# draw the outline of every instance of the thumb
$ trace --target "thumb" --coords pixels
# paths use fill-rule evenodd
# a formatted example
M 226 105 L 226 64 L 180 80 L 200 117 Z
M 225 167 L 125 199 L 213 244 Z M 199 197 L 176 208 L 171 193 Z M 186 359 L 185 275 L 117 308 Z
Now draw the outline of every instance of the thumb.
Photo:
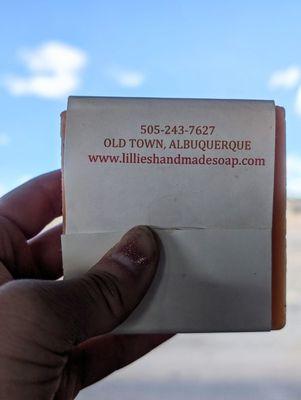
M 84 340 L 110 331 L 122 322 L 140 302 L 147 290 L 154 276 L 159 257 L 159 243 L 157 238 L 150 228 L 143 226 L 138 226 L 127 232 L 115 246 L 94 266 L 83 277 L 65 281 L 62 288 L 64 293 L 63 298 L 72 304 L 73 324 L 77 329 L 76 342 Z

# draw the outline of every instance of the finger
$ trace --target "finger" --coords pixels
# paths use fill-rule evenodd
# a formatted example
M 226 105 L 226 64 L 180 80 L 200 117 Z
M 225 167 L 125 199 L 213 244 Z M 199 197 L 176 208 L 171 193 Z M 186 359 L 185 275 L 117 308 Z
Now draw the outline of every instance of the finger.
M 38 235 L 34 238 L 29 241 L 29 246 L 35 262 L 39 269 L 39 277 L 42 279 L 56 279 L 60 278 L 63 274 L 62 261 L 61 240 L 62 228 L 62 224 L 60 224 Z
M 0 286 L 12 280 L 13 278 L 9 271 L 8 270 L 0 260 Z
M 57 398 L 72 399 L 77 395 L 80 390 L 97 382 L 115 371 L 124 367 L 140 358 L 173 336 L 170 334 L 135 334 L 133 335 L 107 335 L 91 339 L 79 345 L 72 351 L 67 364 L 64 370 L 59 390 L 58 389 Z M 66 396 L 67 393 L 70 397 Z
M 0 200 L 0 214 L 8 219 L 18 226 L 25 236 L 28 239 L 36 235 L 50 222 L 55 218 L 61 215 L 62 204 L 61 183 L 61 171 L 57 170 L 52 172 L 39 176 L 18 187 L 5 195 Z
M 135 334 L 131 335 L 110 335 L 92 339 L 78 346 L 73 357 L 76 361 L 81 361 L 79 367 L 79 380 L 81 384 L 80 390 L 96 382 L 117 370 L 122 368 L 138 359 L 172 337 L 174 335 L 168 334 Z
M 86 340 L 110 331 L 122 322 L 140 302 L 147 290 L 154 276 L 159 256 L 159 245 L 153 233 L 149 228 L 140 226 L 132 229 L 124 235 L 121 239 L 100 261 L 85 274 L 79 278 L 56 282 L 48 280 L 26 280 L 19 282 L 19 285 L 11 285 L 6 292 L 8 297 L 13 292 L 29 304 L 27 314 L 34 313 L 35 318 L 44 329 L 56 332 L 56 336 L 61 338 L 59 345 L 65 352 L 69 352 L 74 346 Z M 39 312 L 37 315 L 37 303 Z
M 37 277 L 37 269 L 27 242 L 23 234 L 18 227 L 6 218 L 0 216 L 0 259 L 13 278 L 16 279 L 20 278 Z
M 132 229 L 124 235 L 118 243 L 83 277 L 79 279 L 79 284 L 80 292 L 77 287 L 75 302 L 77 304 L 78 316 L 77 321 L 81 337 L 87 339 L 110 331 L 122 322 L 138 304 L 141 300 L 149 286 L 155 273 L 159 256 L 159 247 L 154 233 L 148 228 L 144 226 L 140 226 Z

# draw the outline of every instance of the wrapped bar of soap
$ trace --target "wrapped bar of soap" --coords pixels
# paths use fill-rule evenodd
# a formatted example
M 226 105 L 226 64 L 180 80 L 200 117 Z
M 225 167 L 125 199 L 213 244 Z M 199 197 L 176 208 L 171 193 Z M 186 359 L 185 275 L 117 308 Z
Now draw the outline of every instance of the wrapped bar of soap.
M 67 112 L 62 113 L 62 151 L 64 232 L 62 236 L 63 263 L 65 278 L 77 276 L 92 267 L 110 247 L 132 226 L 143 224 L 153 226 L 162 241 L 163 250 L 157 274 L 148 292 L 131 316 L 118 328 L 117 332 L 134 333 L 178 332 L 257 331 L 279 329 L 285 325 L 285 287 L 286 265 L 285 228 L 286 190 L 285 159 L 285 122 L 284 109 L 276 106 L 273 101 L 249 100 L 170 99 L 136 98 L 69 97 Z

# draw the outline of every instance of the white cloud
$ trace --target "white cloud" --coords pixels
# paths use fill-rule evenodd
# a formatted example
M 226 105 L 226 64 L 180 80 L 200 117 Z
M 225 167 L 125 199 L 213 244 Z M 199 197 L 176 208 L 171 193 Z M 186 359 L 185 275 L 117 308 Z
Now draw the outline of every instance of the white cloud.
M 10 138 L 7 134 L 3 133 L 0 133 L 0 146 L 5 146 L 9 144 L 10 142 Z
M 288 155 L 287 160 L 287 187 L 288 197 L 301 197 L 301 158 L 300 156 L 292 155 Z
M 287 69 L 275 71 L 271 76 L 269 80 L 269 86 L 272 88 L 281 88 L 288 89 L 296 87 L 296 85 L 300 82 L 301 78 L 301 68 L 297 66 L 291 66 L 287 68 Z
M 122 86 L 127 87 L 133 88 L 138 87 L 142 85 L 145 79 L 145 75 L 141 72 L 132 70 L 123 70 L 117 69 L 110 72 L 115 81 Z
M 87 61 L 87 56 L 82 50 L 62 43 L 61 42 L 47 42 L 34 49 L 21 50 L 20 57 L 30 72 L 30 76 L 11 76 L 6 79 L 5 84 L 10 93 L 17 96 L 24 95 L 34 95 L 49 98 L 57 98 L 68 95 L 79 86 L 80 80 L 80 73 L 85 66 Z

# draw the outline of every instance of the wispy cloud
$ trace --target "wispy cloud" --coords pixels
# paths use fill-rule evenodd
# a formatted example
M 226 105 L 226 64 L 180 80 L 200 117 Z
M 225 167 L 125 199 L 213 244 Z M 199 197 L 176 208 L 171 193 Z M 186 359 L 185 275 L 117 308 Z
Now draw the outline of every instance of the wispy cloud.
M 5 146 L 9 144 L 10 142 L 10 138 L 7 134 L 3 133 L 0 133 L 0 146 Z
M 296 89 L 295 96 L 295 112 L 301 117 L 301 67 L 295 65 L 282 70 L 278 70 L 272 73 L 268 83 L 271 89 Z
M 291 66 L 283 70 L 278 70 L 272 73 L 272 74 L 269 80 L 269 86 L 274 89 L 278 88 L 289 89 L 293 88 L 297 86 L 301 79 L 301 68 L 297 66 Z
M 4 83 L 11 94 L 18 96 L 25 95 L 33 95 L 48 98 L 57 98 L 68 95 L 78 87 L 80 83 L 80 74 L 87 62 L 87 57 L 84 51 L 75 47 L 59 42 L 50 41 L 45 43 L 34 49 L 28 49 L 20 51 L 19 55 L 25 66 L 31 73 L 27 76 L 11 76 L 7 77 Z
M 287 160 L 287 188 L 288 196 L 291 197 L 301 197 L 301 158 L 300 156 L 292 155 L 288 155 Z
M 141 86 L 144 82 L 145 80 L 145 76 L 142 72 L 135 70 L 114 69 L 110 71 L 110 74 L 115 81 L 121 86 L 125 87 L 134 88 Z

